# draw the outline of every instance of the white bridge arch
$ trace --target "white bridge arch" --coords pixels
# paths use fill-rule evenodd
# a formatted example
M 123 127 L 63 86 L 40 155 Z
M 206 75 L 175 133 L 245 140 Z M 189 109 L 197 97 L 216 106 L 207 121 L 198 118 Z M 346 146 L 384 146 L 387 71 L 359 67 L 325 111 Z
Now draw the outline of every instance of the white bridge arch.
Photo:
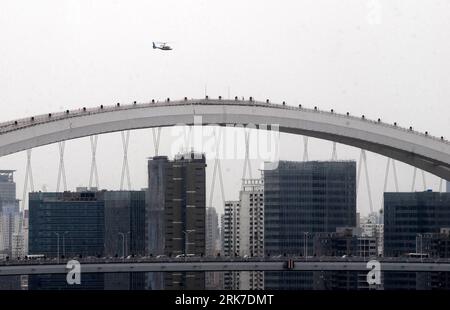
M 172 126 L 181 124 L 194 125 L 194 116 L 202 116 L 203 125 L 242 125 L 253 124 L 257 126 L 276 124 L 281 132 L 303 135 L 329 140 L 356 147 L 386 156 L 422 169 L 446 180 L 450 180 L 450 143 L 442 138 L 438 138 L 407 129 L 377 121 L 369 120 L 363 117 L 355 117 L 312 109 L 254 101 L 210 99 L 194 100 L 180 100 L 139 104 L 109 106 L 60 112 L 0 123 L 0 156 L 6 155 L 41 146 L 71 139 L 111 132 L 135 129 Z

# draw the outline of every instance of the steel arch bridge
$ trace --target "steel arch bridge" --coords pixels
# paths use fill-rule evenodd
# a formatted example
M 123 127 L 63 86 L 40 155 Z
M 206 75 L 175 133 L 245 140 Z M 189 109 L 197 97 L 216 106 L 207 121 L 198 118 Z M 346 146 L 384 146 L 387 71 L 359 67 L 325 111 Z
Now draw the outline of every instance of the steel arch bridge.
M 101 106 L 94 108 L 85 108 L 42 115 L 0 123 L 0 156 L 7 155 L 45 145 L 83 137 L 112 132 L 146 128 L 164 127 L 180 125 L 199 125 L 196 121 L 196 116 L 201 116 L 202 124 L 224 126 L 229 125 L 252 126 L 259 129 L 269 128 L 273 125 L 279 126 L 280 132 L 308 136 L 332 141 L 367 150 L 408 164 L 421 169 L 444 179 L 450 180 L 450 142 L 442 137 L 438 138 L 414 130 L 384 123 L 379 118 L 376 122 L 363 117 L 353 117 L 348 114 L 337 114 L 333 110 L 329 112 L 301 107 L 294 107 L 282 104 L 250 100 L 194 99 L 190 100 L 171 101 L 168 98 L 165 102 L 135 103 L 129 105 Z

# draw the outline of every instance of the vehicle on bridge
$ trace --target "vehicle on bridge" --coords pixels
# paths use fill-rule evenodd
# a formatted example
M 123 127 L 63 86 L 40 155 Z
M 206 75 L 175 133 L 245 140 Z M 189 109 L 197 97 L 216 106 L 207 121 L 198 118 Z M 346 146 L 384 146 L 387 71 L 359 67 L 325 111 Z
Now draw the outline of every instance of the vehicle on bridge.
M 429 258 L 429 254 L 427 253 L 408 253 L 404 255 L 407 257 L 410 258 Z
M 194 257 L 197 255 L 193 254 L 178 254 L 180 255 L 176 255 L 175 258 L 179 258 L 190 257 Z
M 25 258 L 28 259 L 45 259 L 45 255 L 43 254 L 28 254 L 30 255 L 26 255 Z

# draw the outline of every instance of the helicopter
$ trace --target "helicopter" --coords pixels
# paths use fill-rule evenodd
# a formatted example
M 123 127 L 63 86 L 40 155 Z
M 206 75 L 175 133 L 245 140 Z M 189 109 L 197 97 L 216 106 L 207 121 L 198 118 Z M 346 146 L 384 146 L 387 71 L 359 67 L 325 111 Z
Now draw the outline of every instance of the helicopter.
M 168 44 L 167 46 L 167 42 L 152 42 L 153 44 L 153 49 L 169 50 L 173 50 L 172 49 Z

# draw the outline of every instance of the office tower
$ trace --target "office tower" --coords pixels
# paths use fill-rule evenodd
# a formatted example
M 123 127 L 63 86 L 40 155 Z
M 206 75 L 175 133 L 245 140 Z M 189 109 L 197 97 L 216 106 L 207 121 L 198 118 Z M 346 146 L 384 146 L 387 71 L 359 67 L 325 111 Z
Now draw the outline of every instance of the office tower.
M 29 194 L 29 250 L 30 254 L 43 254 L 49 257 L 57 257 L 62 255 L 71 257 L 80 255 L 85 256 L 93 256 L 102 255 L 104 251 L 105 215 L 104 203 L 101 192 L 35 192 Z
M 147 200 L 146 225 L 146 250 L 147 254 L 156 255 L 161 255 L 165 253 L 165 219 L 164 214 L 165 210 L 166 180 L 166 170 L 170 162 L 166 156 L 157 156 L 148 160 L 148 177 Z
M 139 255 L 145 255 L 145 191 L 104 191 L 103 196 L 105 207 L 105 255 L 109 256 L 120 255 L 118 256 Z
M 427 234 L 438 234 L 443 229 L 450 227 L 450 193 L 446 193 L 428 191 L 422 192 L 384 193 L 384 256 L 390 257 L 403 256 L 408 255 L 408 253 L 418 253 L 428 255 L 434 253 L 426 253 L 424 249 Z M 384 285 L 386 289 L 427 289 L 432 288 L 433 283 L 432 279 L 437 273 L 393 272 L 385 272 L 383 276 L 385 283 Z
M 189 254 L 204 255 L 206 250 L 205 223 L 206 219 L 205 182 L 205 174 L 206 162 L 204 154 L 191 153 L 179 154 L 171 161 L 166 157 L 160 156 L 150 159 L 148 163 L 148 174 L 149 180 L 147 197 L 149 198 L 147 208 L 147 244 L 148 252 L 153 255 L 162 255 L 173 256 Z M 204 273 L 168 273 L 164 278 L 164 286 L 156 274 L 150 281 L 151 288 L 182 289 L 205 289 Z
M 421 234 L 430 233 L 439 233 L 442 228 L 450 227 L 450 193 L 445 193 L 426 191 L 428 192 L 394 193 L 384 193 L 384 256 L 401 256 L 410 253 L 418 253 L 417 241 Z
M 356 163 L 352 161 L 343 161 L 321 162 L 316 161 L 306 162 L 298 162 L 280 161 L 277 168 L 272 170 L 264 170 L 264 248 L 266 255 L 293 255 L 297 256 L 312 255 L 312 246 L 314 235 L 318 233 L 336 231 L 336 227 L 356 227 Z M 313 285 L 313 272 L 265 272 L 265 289 L 311 289 Z
M 262 179 L 244 179 L 242 185 L 239 197 L 239 222 L 235 224 L 239 227 L 239 235 L 238 233 L 239 247 L 238 252 L 241 257 L 264 257 L 264 185 Z M 245 271 L 239 273 L 239 289 L 249 290 L 260 289 L 264 289 L 264 272 Z
M 144 255 L 145 203 L 145 191 L 91 191 L 79 187 L 80 192 L 37 192 L 29 194 L 29 254 L 43 254 L 49 257 L 73 257 L 127 255 Z M 63 275 L 42 275 L 30 277 L 30 289 L 104 289 L 115 289 L 114 283 L 121 283 L 120 289 L 143 288 L 144 278 L 142 274 L 125 274 L 93 274 L 83 278 L 82 286 L 68 286 Z M 115 282 L 114 279 L 122 279 Z M 130 284 L 124 286 L 124 282 Z
M 240 251 L 239 242 L 239 232 L 240 226 L 239 217 L 240 201 L 226 201 L 224 207 L 224 213 L 221 217 L 221 247 L 223 256 L 231 257 L 238 256 Z M 229 290 L 234 290 L 239 289 L 239 272 L 233 271 L 224 272 L 223 288 Z

